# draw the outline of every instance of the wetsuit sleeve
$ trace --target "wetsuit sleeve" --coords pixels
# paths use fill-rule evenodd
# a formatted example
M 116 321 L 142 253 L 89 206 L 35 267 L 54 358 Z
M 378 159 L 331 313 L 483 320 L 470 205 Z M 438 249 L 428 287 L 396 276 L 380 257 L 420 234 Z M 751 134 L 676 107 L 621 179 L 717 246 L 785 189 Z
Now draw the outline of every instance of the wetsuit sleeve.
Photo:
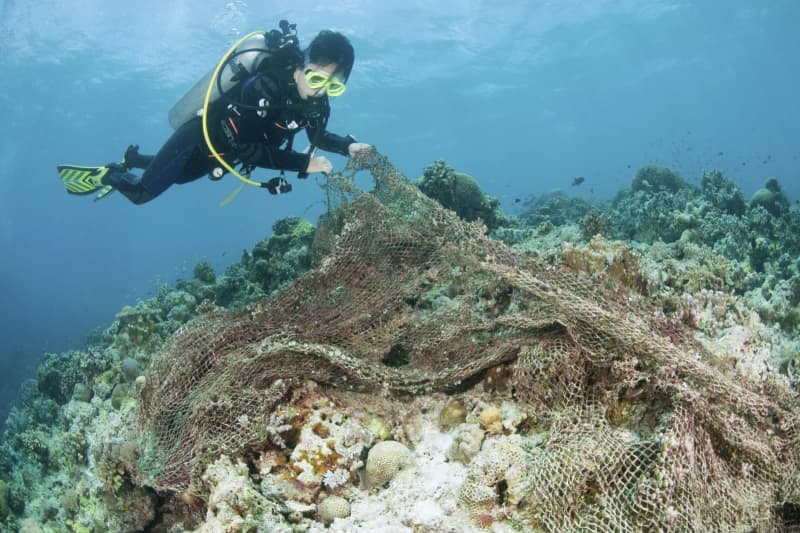
M 269 146 L 261 143 L 250 143 L 238 146 L 237 154 L 243 163 L 255 166 L 280 170 L 304 172 L 309 165 L 310 155 Z
M 356 141 L 349 135 L 345 137 L 324 130 L 320 131 L 316 128 L 308 127 L 307 132 L 309 141 L 320 149 L 330 152 L 337 153 L 345 156 L 349 156 L 348 146 L 352 143 Z

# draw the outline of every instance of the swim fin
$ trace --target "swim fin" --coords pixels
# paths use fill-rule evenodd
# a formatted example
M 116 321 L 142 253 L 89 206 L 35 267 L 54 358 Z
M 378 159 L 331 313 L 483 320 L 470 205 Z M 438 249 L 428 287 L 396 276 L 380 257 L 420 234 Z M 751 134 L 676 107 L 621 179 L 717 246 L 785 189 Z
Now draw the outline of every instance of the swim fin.
M 104 184 L 102 180 L 110 170 L 121 171 L 127 171 L 132 168 L 146 168 L 154 157 L 139 154 L 139 145 L 129 145 L 120 163 L 110 163 L 104 166 L 94 167 L 71 165 L 61 165 L 57 166 L 58 173 L 68 193 L 79 195 L 87 195 L 99 190 L 94 200 L 97 201 L 103 199 L 115 190 L 113 186 Z
M 98 189 L 105 187 L 101 180 L 111 168 L 107 166 L 94 167 L 70 165 L 58 165 L 57 170 L 62 181 L 68 192 L 72 194 L 83 195 L 90 194 Z
M 87 195 L 99 190 L 94 200 L 95 201 L 101 200 L 110 194 L 114 190 L 112 186 L 103 184 L 102 180 L 111 169 L 119 166 L 116 164 L 109 164 L 109 165 L 98 167 L 92 167 L 72 165 L 61 165 L 57 166 L 57 170 L 62 181 L 68 193 L 79 195 Z

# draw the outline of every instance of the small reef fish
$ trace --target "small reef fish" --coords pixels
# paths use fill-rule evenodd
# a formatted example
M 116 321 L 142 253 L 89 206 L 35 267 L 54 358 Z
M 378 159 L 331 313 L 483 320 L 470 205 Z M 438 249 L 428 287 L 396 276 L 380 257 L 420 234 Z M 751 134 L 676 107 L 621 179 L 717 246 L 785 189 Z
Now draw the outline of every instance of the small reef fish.
M 580 176 L 573 179 L 572 186 L 578 186 L 585 182 L 585 178 L 582 176 Z

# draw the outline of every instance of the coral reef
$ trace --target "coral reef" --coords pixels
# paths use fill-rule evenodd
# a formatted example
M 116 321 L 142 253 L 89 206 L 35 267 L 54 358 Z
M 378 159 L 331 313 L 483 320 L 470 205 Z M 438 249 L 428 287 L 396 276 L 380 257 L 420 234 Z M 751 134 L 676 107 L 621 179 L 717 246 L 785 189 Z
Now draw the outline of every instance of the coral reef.
M 561 226 L 570 222 L 576 223 L 591 213 L 595 207 L 590 203 L 583 199 L 569 196 L 562 191 L 558 190 L 543 195 L 525 200 L 522 211 L 519 215 L 520 220 L 528 227 L 536 227 L 545 223 L 554 226 Z
M 477 455 L 481 448 L 485 433 L 479 424 L 473 423 L 463 423 L 458 426 L 453 433 L 453 441 L 451 446 L 447 452 L 447 456 L 450 460 L 459 462 L 465 464 L 469 464 L 472 459 Z
M 673 242 L 679 239 L 686 228 L 696 224 L 687 205 L 697 196 L 697 191 L 680 177 L 668 170 L 655 167 L 644 167 L 635 175 L 631 188 L 619 191 L 611 201 L 609 216 L 613 221 L 615 237 L 639 242 L 652 243 L 656 241 Z
M 156 495 L 150 489 L 134 486 L 121 457 L 126 433 L 131 438 L 134 425 L 132 402 L 122 413 L 110 407 L 110 401 L 96 396 L 90 401 L 72 400 L 57 411 L 61 423 L 53 425 L 38 425 L 39 429 L 19 432 L 12 425 L 7 428 L 1 453 L 14 458 L 18 466 L 11 469 L 8 483 L 9 505 L 13 513 L 8 515 L 6 525 L 11 529 L 17 516 L 24 517 L 27 527 L 39 527 L 43 530 L 91 531 L 96 530 L 129 531 L 141 530 L 155 518 Z M 20 519 L 19 528 L 24 527 Z
M 796 464 L 795 410 L 785 381 L 800 385 L 800 256 L 799 218 L 773 179 L 747 203 L 738 187 L 716 172 L 705 173 L 698 189 L 667 169 L 646 166 L 609 205 L 594 205 L 556 193 L 529 203 L 518 227 L 505 227 L 495 206 L 471 180 L 439 162 L 425 170 L 429 186 L 449 182 L 446 199 L 473 205 L 460 215 L 477 221 L 477 208 L 495 212 L 493 234 L 513 247 L 488 244 L 479 225 L 466 225 L 412 194 L 415 209 L 396 209 L 365 228 L 352 219 L 330 229 L 323 251 L 350 250 L 356 255 L 312 259 L 316 227 L 295 217 L 277 222 L 272 233 L 219 276 L 206 262 L 196 265 L 193 278 L 160 290 L 154 298 L 126 308 L 83 350 L 48 355 L 10 413 L 0 453 L 0 526 L 6 530 L 49 531 L 430 531 L 443 532 L 661 529 L 680 530 L 690 523 L 716 530 L 790 527 L 800 498 L 796 474 L 788 474 L 777 491 L 778 464 Z M 187 449 L 194 466 L 168 464 L 153 451 L 166 441 L 148 422 L 159 380 L 173 399 L 190 389 L 187 413 L 174 403 L 162 419 L 170 432 L 195 415 L 199 421 L 169 453 L 178 458 L 184 442 L 204 433 L 214 437 Z M 291 326 L 259 331 L 270 308 L 286 315 L 308 306 L 314 321 L 286 320 Z M 383 183 L 372 197 L 357 197 L 350 209 L 375 208 L 397 185 Z M 291 298 L 291 281 L 323 299 Z M 348 240 L 361 231 L 378 238 L 374 248 Z M 205 373 L 186 390 L 184 376 L 200 366 Z M 706 504 L 698 493 L 715 502 L 715 516 L 703 515 Z M 195 347 L 219 342 L 204 360 Z M 697 463 L 708 466 L 703 480 L 695 477 Z M 416 226 L 428 215 L 427 239 Z
M 377 157 L 370 168 L 377 182 L 374 195 L 357 191 L 349 180 L 341 186 L 353 196 L 343 200 L 332 253 L 316 268 L 271 299 L 235 312 L 211 308 L 176 335 L 152 366 L 140 400 L 142 431 L 149 443 L 138 479 L 163 489 L 203 495 L 197 476 L 220 452 L 240 454 L 276 445 L 248 426 L 263 427 L 271 414 L 294 404 L 286 400 L 303 380 L 312 379 L 334 398 L 348 392 L 384 397 L 398 404 L 438 392 L 469 392 L 479 382 L 487 395 L 509 395 L 521 405 L 517 410 L 493 398 L 469 406 L 485 436 L 472 464 L 493 441 L 520 432 L 521 448 L 545 442 L 540 451 L 517 454 L 527 466 L 516 473 L 499 455 L 515 455 L 511 445 L 473 471 L 494 498 L 464 498 L 489 506 L 509 504 L 496 513 L 479 505 L 473 513 L 480 524 L 500 521 L 554 530 L 578 529 L 593 524 L 604 530 L 686 527 L 696 523 L 714 529 L 766 526 L 777 519 L 769 509 L 784 502 L 775 490 L 785 482 L 785 474 L 772 468 L 776 456 L 795 464 L 790 429 L 797 415 L 786 381 L 750 371 L 694 338 L 695 301 L 675 302 L 682 314 L 674 317 L 648 302 L 650 286 L 635 261 L 639 246 L 608 242 L 596 235 L 587 245 L 588 254 L 574 244 L 563 245 L 560 265 L 541 261 L 487 239 L 481 224 L 469 224 L 417 192 L 384 160 Z M 310 504 L 315 491 L 314 462 L 331 472 L 327 459 L 336 455 L 327 441 L 302 468 L 300 503 Z M 641 182 L 634 195 L 693 194 L 693 189 L 655 172 L 664 185 Z M 419 443 L 417 430 L 392 428 L 395 442 Z M 528 503 L 523 495 L 534 474 L 545 487 Z M 696 221 L 676 213 L 674 229 L 695 230 Z M 367 468 L 365 485 L 380 494 L 385 477 L 371 479 Z M 707 477 L 686 465 L 715 464 Z M 351 521 L 359 512 L 350 486 Z M 758 365 L 763 353 L 741 352 Z M 712 310 L 721 300 L 710 290 L 708 301 Z M 402 469 L 390 479 L 389 489 L 404 476 Z M 678 489 L 663 492 L 664 482 Z M 286 439 L 288 449 L 299 445 Z
M 492 516 L 495 521 L 504 517 L 530 494 L 531 486 L 531 456 L 523 445 L 523 439 L 519 434 L 489 439 L 469 465 L 467 476 L 459 491 L 459 503 L 473 515 L 481 517 Z
M 438 421 L 440 426 L 444 429 L 448 429 L 464 422 L 467 414 L 466 407 L 461 399 L 455 398 L 446 404 L 444 408 L 440 412 Z
M 298 276 L 310 266 L 309 246 L 315 228 L 299 218 L 275 223 L 276 234 L 258 244 L 254 252 L 244 252 L 244 262 L 233 265 L 225 275 L 218 277 L 208 263 L 199 263 L 194 270 L 194 280 L 178 282 L 176 288 L 162 287 L 153 298 L 122 309 L 112 324 L 89 338 L 86 349 L 46 354 L 38 369 L 36 378 L 23 384 L 17 404 L 10 412 L 0 452 L 0 524 L 8 529 L 91 531 L 135 531 L 144 529 L 154 520 L 158 498 L 152 490 L 132 484 L 128 469 L 138 461 L 134 414 L 137 391 L 144 381 L 143 375 L 153 356 L 172 333 L 196 315 L 199 301 L 207 300 L 234 306 L 261 298 L 269 291 Z M 161 501 L 164 514 L 177 523 L 191 524 L 198 522 L 191 505 L 175 504 L 170 501 Z M 275 267 L 267 279 L 257 261 L 265 261 Z
M 315 227 L 307 221 L 296 217 L 276 221 L 272 228 L 273 234 L 267 239 L 263 240 L 256 244 L 247 260 L 242 262 L 252 270 L 251 279 L 259 284 L 266 295 L 279 288 L 286 283 L 295 279 L 301 274 L 310 268 L 310 249 L 314 236 Z
M 217 278 L 216 273 L 211 265 L 204 261 L 195 265 L 193 272 L 194 279 L 205 285 L 210 285 L 215 283 Z
M 590 239 L 596 235 L 605 236 L 610 236 L 612 229 L 612 222 L 609 216 L 597 209 L 592 209 L 589 213 L 580 220 L 580 225 L 584 239 Z
M 481 428 L 488 433 L 497 434 L 501 434 L 503 431 L 503 419 L 499 409 L 493 406 L 490 406 L 483 409 L 480 413 L 478 420 Z
M 724 178 L 721 172 L 717 171 L 710 171 L 704 173 L 701 179 L 701 188 L 703 197 L 715 208 L 722 213 L 735 216 L 741 216 L 745 213 L 746 207 L 744 196 L 738 185 Z
M 60 354 L 46 353 L 44 359 L 37 369 L 37 385 L 39 390 L 44 396 L 53 400 L 60 405 L 64 404 L 71 398 L 76 387 L 88 386 L 96 376 L 108 368 L 111 358 L 107 352 L 92 347 L 84 351 L 71 350 Z M 52 413 L 57 412 L 52 409 L 47 410 Z
M 650 255 L 650 244 L 657 253 L 665 242 L 669 246 L 672 270 L 684 270 L 687 264 L 703 257 L 702 264 L 692 268 L 692 276 L 688 279 L 679 273 L 662 268 L 648 281 L 661 288 L 672 287 L 690 293 L 702 287 L 733 291 L 744 296 L 750 307 L 758 310 L 762 319 L 793 334 L 798 328 L 797 282 L 799 269 L 796 258 L 800 255 L 800 210 L 790 205 L 776 178 L 770 178 L 748 203 L 739 187 L 716 170 L 703 173 L 698 189 L 670 170 L 657 167 L 643 167 L 634 177 L 631 187 L 619 191 L 609 204 L 592 205 L 580 198 L 570 198 L 559 192 L 528 202 L 520 216 L 522 227 L 496 229 L 493 235 L 520 250 L 527 251 L 542 259 L 561 262 L 563 242 L 582 244 L 598 234 L 608 239 L 618 239 L 646 252 L 642 256 Z

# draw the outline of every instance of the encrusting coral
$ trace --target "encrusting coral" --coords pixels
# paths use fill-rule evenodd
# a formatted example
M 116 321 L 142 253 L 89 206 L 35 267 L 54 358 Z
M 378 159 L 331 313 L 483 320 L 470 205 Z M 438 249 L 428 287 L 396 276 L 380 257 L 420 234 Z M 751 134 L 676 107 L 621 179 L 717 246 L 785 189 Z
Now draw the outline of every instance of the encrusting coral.
M 523 446 L 523 438 L 517 435 L 489 438 L 478 454 L 469 464 L 466 480 L 461 487 L 459 495 L 460 503 L 473 515 L 492 515 L 498 520 L 506 516 L 511 508 L 516 507 L 531 491 L 531 456 Z

